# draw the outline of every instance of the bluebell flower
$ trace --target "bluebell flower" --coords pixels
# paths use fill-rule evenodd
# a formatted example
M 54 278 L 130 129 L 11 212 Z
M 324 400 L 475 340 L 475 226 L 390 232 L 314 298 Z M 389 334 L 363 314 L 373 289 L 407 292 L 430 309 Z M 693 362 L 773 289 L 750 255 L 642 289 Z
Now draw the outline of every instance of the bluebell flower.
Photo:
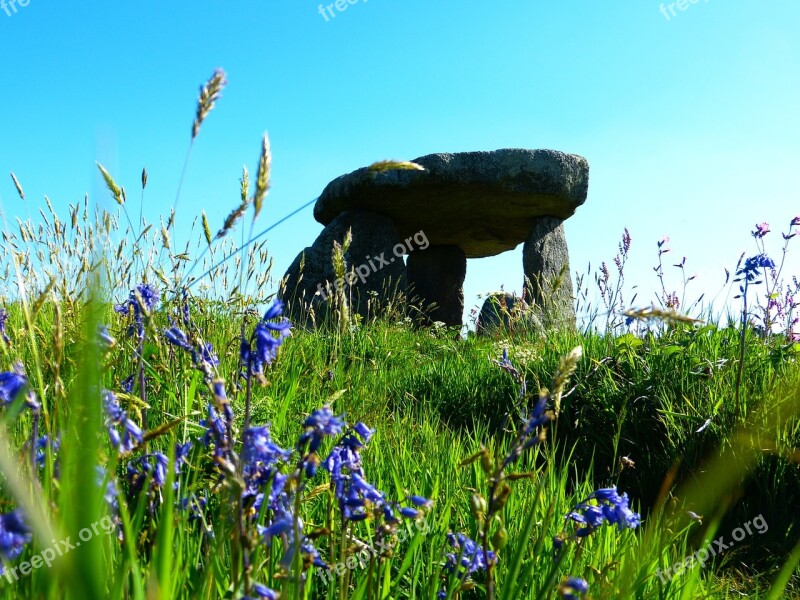
M 415 519 L 419 517 L 421 513 L 419 510 L 409 507 L 401 507 L 399 511 L 402 516 L 406 518 Z
M 496 563 L 496 554 L 492 551 L 484 552 L 483 548 L 476 542 L 462 533 L 455 534 L 449 533 L 446 538 L 454 551 L 445 555 L 446 561 L 445 570 L 457 576 L 462 582 L 477 571 L 486 569 L 488 565 Z
M 293 563 L 295 555 L 299 549 L 305 564 L 327 569 L 327 564 L 322 560 L 317 550 L 306 536 L 304 532 L 304 524 L 303 519 L 293 513 L 294 501 L 294 493 L 280 493 L 271 506 L 273 513 L 272 525 L 266 527 L 258 525 L 257 531 L 267 545 L 271 545 L 273 538 L 278 537 L 282 538 L 284 551 L 280 561 L 281 567 L 285 570 L 289 570 Z M 299 532 L 299 544 L 296 538 L 296 532 Z
M 110 334 L 108 327 L 104 325 L 99 325 L 97 335 L 100 342 L 104 349 L 108 349 L 112 348 L 116 345 L 116 341 L 114 337 Z
M 273 336 L 270 330 L 263 321 L 257 324 L 254 332 L 255 348 L 252 358 L 253 373 L 262 373 L 265 365 L 271 364 L 273 359 L 277 356 L 277 350 L 281 344 L 281 339 Z
M 189 302 L 188 295 L 184 289 L 183 295 L 182 312 L 182 319 L 184 326 L 189 326 L 191 322 Z
M 739 269 L 736 274 L 745 276 L 748 282 L 754 282 L 760 275 L 760 269 L 773 268 L 775 267 L 775 262 L 764 253 L 750 257 L 745 260 L 744 266 Z
M 637 528 L 641 521 L 639 514 L 632 511 L 629 506 L 629 500 L 626 492 L 620 496 L 615 485 L 609 488 L 602 488 L 590 494 L 586 501 L 580 503 L 568 514 L 566 518 L 581 525 L 575 533 L 576 537 L 586 537 L 605 524 L 616 525 L 619 530 Z M 595 500 L 596 504 L 590 502 Z
M 167 342 L 185 350 L 192 350 L 192 345 L 189 341 L 187 336 L 181 329 L 176 326 L 172 326 L 164 332 L 164 336 Z
M 333 490 L 346 518 L 350 518 L 353 512 L 348 503 L 351 499 L 350 488 L 351 473 L 363 473 L 360 457 L 356 451 L 343 445 L 336 445 L 323 463 L 323 467 L 330 473 Z
M 119 515 L 119 506 L 118 491 L 115 480 L 113 476 L 106 481 L 107 474 L 103 467 L 97 465 L 95 468 L 96 476 L 95 481 L 98 486 L 104 486 L 104 500 L 108 508 L 109 512 L 117 526 L 117 535 L 120 540 L 123 539 L 122 531 L 123 531 L 121 519 Z
M 0 372 L 0 403 L 7 406 L 12 403 L 21 392 L 26 389 L 28 382 L 25 376 L 14 371 Z
M 7 321 L 8 317 L 8 312 L 4 309 L 0 309 L 0 336 L 6 344 L 10 343 L 10 340 L 7 335 L 6 328 Z
M 294 529 L 294 521 L 290 518 L 283 518 L 272 522 L 272 524 L 266 527 L 262 526 L 258 526 L 258 531 L 268 546 L 270 546 L 273 538 L 289 534 Z
M 281 316 L 285 305 L 279 300 L 275 300 L 258 323 L 250 340 L 243 338 L 240 343 L 240 360 L 245 370 L 244 377 L 248 378 L 253 375 L 262 376 L 265 365 L 270 365 L 277 355 L 277 351 L 286 336 L 290 335 L 291 322 L 284 318 L 276 322 L 275 320 Z
M 130 394 L 132 393 L 134 384 L 136 379 L 134 373 L 120 382 L 120 389 L 124 392 Z
M 131 495 L 135 498 L 144 487 L 144 485 L 149 478 L 151 478 L 150 489 L 161 489 L 166 481 L 167 474 L 167 470 L 169 462 L 167 456 L 160 452 L 155 452 L 140 456 L 130 461 L 127 466 L 127 473 L 129 480 Z
M 208 502 L 205 496 L 198 496 L 195 494 L 191 494 L 181 498 L 179 502 L 179 508 L 184 511 L 188 511 L 188 521 L 195 521 L 202 520 Z
M 256 496 L 259 492 L 261 487 L 272 481 L 278 472 L 277 469 L 280 464 L 288 460 L 292 454 L 290 450 L 285 450 L 273 442 L 271 438 L 269 425 L 249 428 L 243 434 L 243 442 L 241 456 L 243 477 L 245 482 L 245 496 Z
M 505 459 L 503 468 L 504 468 L 516 461 L 524 451 L 529 449 L 543 440 L 543 433 L 539 429 L 553 419 L 553 414 L 547 408 L 549 396 L 541 393 L 530 414 L 526 420 L 514 445 Z
M 120 407 L 119 402 L 115 394 L 107 390 L 103 390 L 102 394 L 103 398 L 103 403 L 106 415 L 105 425 L 108 431 L 112 446 L 123 453 L 129 452 L 144 442 L 144 434 L 140 427 L 132 420 L 127 416 L 127 412 Z
M 9 513 L 0 515 L 0 574 L 3 573 L 2 563 L 8 562 L 17 559 L 23 551 L 25 546 L 30 543 L 32 538 L 31 531 L 25 522 L 22 513 L 18 510 Z
M 247 596 L 243 596 L 240 600 L 276 600 L 279 598 L 279 594 L 275 591 L 261 584 L 255 583 L 252 586 L 251 592 L 255 595 Z
M 364 444 L 368 443 L 374 434 L 376 430 L 371 429 L 362 422 L 358 422 L 354 427 L 354 431 L 358 434 L 363 441 Z
M 513 365 L 509 358 L 508 352 L 508 348 L 503 348 L 502 354 L 499 360 L 492 361 L 503 370 L 509 373 L 521 386 L 519 395 L 522 397 L 526 394 L 526 383 L 522 374 Z
M 22 365 L 21 363 L 15 363 L 11 372 L 9 371 L 0 373 L 0 405 L 7 406 L 17 399 L 20 394 L 25 392 L 25 408 L 30 409 L 33 413 L 38 414 L 41 407 L 34 392 L 30 387 Z
M 408 498 L 415 507 L 404 507 L 397 503 L 387 500 L 386 495 L 374 485 L 368 482 L 361 462 L 360 451 L 371 438 L 375 431 L 359 422 L 355 427 L 344 435 L 322 463 L 323 468 L 330 473 L 332 488 L 343 515 L 348 521 L 357 522 L 373 517 L 390 526 L 384 533 L 392 532 L 400 521 L 398 516 L 410 519 L 417 519 L 421 514 L 420 508 L 427 508 L 431 505 L 430 501 L 420 496 L 412 496 Z M 328 419 L 335 419 L 329 409 L 322 414 L 313 415 L 308 419 L 319 428 L 331 427 L 338 430 L 341 426 L 338 420 L 333 425 Z
M 350 477 L 351 489 L 353 492 L 358 494 L 358 497 L 377 505 L 383 504 L 385 500 L 385 494 L 367 481 L 359 472 L 353 472 Z
M 201 343 L 200 345 L 192 350 L 192 361 L 202 369 L 200 370 L 207 370 L 219 365 L 219 359 L 215 352 L 212 343 Z
M 221 379 L 217 379 L 211 382 L 211 388 L 217 402 L 226 402 L 227 398 L 225 388 L 225 381 Z
M 136 289 L 143 302 L 145 307 L 148 311 L 152 311 L 154 309 L 160 298 L 160 293 L 158 289 L 149 284 L 141 284 L 136 287 Z
M 329 405 L 315 411 L 305 420 L 304 425 L 306 431 L 302 434 L 298 443 L 298 448 L 304 448 L 308 444 L 308 453 L 316 452 L 319 448 L 324 437 L 339 435 L 346 424 L 340 417 L 334 416 L 332 411 Z
M 245 337 L 242 337 L 240 341 L 240 364 L 245 368 L 245 372 L 241 373 L 244 378 L 249 377 L 249 370 L 252 365 L 252 351 L 250 343 Z
M 190 340 L 186 333 L 182 331 L 179 327 L 173 325 L 167 329 L 164 333 L 165 340 L 170 344 L 178 347 L 186 351 L 190 352 L 192 361 L 195 367 L 206 375 L 206 380 L 210 380 L 213 376 L 213 368 L 219 365 L 219 360 L 214 351 L 213 345 L 209 343 L 204 343 L 197 340 Z
M 580 600 L 588 591 L 588 584 L 584 579 L 576 577 L 569 577 L 562 582 L 558 591 L 559 595 L 566 600 Z
M 528 449 L 540 441 L 534 438 L 534 434 L 538 431 L 539 428 L 552 420 L 553 416 L 547 409 L 548 395 L 541 394 L 523 428 L 524 445 L 524 449 Z
M 132 337 L 136 334 L 140 340 L 144 338 L 144 316 L 152 311 L 155 307 L 159 300 L 160 296 L 158 289 L 151 285 L 142 283 L 136 286 L 136 288 L 130 292 L 128 299 L 114 307 L 115 312 L 125 315 L 133 317 L 133 322 L 129 327 L 127 336 Z
M 220 363 L 211 343 L 205 343 L 197 339 L 191 338 L 181 329 L 175 325 L 171 315 L 168 319 L 171 326 L 163 333 L 167 342 L 191 353 L 192 361 L 196 368 L 206 375 L 206 380 L 210 380 L 213 376 L 213 369 Z M 184 326 L 192 328 L 187 295 L 184 291 L 181 318 Z
M 270 307 L 268 308 L 263 317 L 264 321 L 275 319 L 281 317 L 285 308 L 285 303 L 278 299 L 275 299 Z
M 35 444 L 36 450 L 36 463 L 40 469 L 44 468 L 48 451 L 54 458 L 54 469 L 58 472 L 58 460 L 55 458 L 60 449 L 60 435 L 53 439 L 49 435 L 45 434 L 37 439 Z M 28 449 L 30 446 L 30 440 L 25 445 Z
M 230 446 L 230 441 L 228 435 L 228 429 L 230 421 L 224 411 L 221 415 L 217 410 L 214 405 L 210 403 L 207 407 L 208 418 L 200 421 L 200 425 L 205 428 L 205 432 L 202 438 L 202 443 L 207 447 L 214 445 L 214 456 L 218 458 L 223 458 Z
M 587 506 L 581 506 L 576 510 L 569 513 L 568 518 L 585 526 L 577 530 L 577 537 L 583 537 L 603 525 L 605 521 L 605 515 L 603 509 L 598 506 L 591 505 Z
M 415 506 L 427 509 L 432 507 L 433 502 L 429 499 L 416 495 L 412 495 L 408 497 L 409 501 Z
M 592 493 L 589 497 L 591 499 L 596 499 L 601 501 L 614 502 L 619 502 L 620 498 L 616 486 L 613 486 L 609 488 L 603 488 L 599 489 Z
M 160 452 L 154 452 L 142 455 L 130 461 L 127 466 L 127 473 L 129 480 L 131 497 L 135 499 L 143 489 L 146 482 L 150 481 L 149 492 L 159 492 L 165 485 L 168 473 L 169 459 L 166 455 Z M 176 444 L 175 448 L 174 471 L 175 476 L 173 485 L 173 489 L 178 489 L 180 484 L 178 479 L 182 465 L 187 463 L 186 459 L 192 443 L 182 444 Z

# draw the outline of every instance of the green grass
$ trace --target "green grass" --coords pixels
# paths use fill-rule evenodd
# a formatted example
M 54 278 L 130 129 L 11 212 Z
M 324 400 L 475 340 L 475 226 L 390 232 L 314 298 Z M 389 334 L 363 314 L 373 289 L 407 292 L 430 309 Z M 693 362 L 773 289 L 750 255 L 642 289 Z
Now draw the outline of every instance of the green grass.
M 510 342 L 510 358 L 522 369 L 531 387 L 544 386 L 567 350 L 579 344 L 585 349 L 558 421 L 550 426 L 550 440 L 515 469 L 536 474 L 518 483 L 503 513 L 510 541 L 502 553 L 495 574 L 502 597 L 551 597 L 563 575 L 585 577 L 594 597 L 724 598 L 740 589 L 764 591 L 788 557 L 798 533 L 792 508 L 800 497 L 796 466 L 790 459 L 798 441 L 794 415 L 798 370 L 793 359 L 774 360 L 774 353 L 787 351 L 755 340 L 749 345 L 742 407 L 732 405 L 733 366 L 706 373 L 696 367 L 735 355 L 734 331 L 683 327 L 640 340 L 630 337 L 566 334 Z M 503 415 L 513 407 L 517 389 L 512 378 L 490 362 L 504 342 L 471 337 L 458 343 L 448 330 L 416 330 L 410 325 L 377 321 L 343 335 L 329 331 L 297 331 L 284 343 L 278 363 L 268 371 L 268 385 L 253 390 L 253 424 L 271 423 L 275 441 L 291 448 L 305 415 L 329 401 L 352 422 L 360 419 L 378 429 L 364 454 L 366 472 L 377 487 L 398 498 L 414 492 L 435 500 L 426 518 L 430 533 L 408 538 L 382 566 L 380 591 L 390 597 L 429 598 L 440 588 L 445 533 L 463 531 L 475 537 L 479 525 L 469 509 L 472 492 L 486 489 L 487 478 L 478 465 L 459 466 L 483 444 L 500 450 L 511 440 L 502 433 Z M 131 538 L 119 543 L 112 537 L 65 555 L 63 562 L 2 587 L 1 597 L 51 598 L 69 589 L 76 597 L 220 597 L 232 590 L 231 520 L 224 489 L 207 495 L 215 481 L 205 452 L 200 447 L 182 478 L 180 492 L 197 491 L 210 497 L 206 519 L 216 534 L 211 541 L 182 511 L 172 510 L 167 493 L 152 519 L 141 506 L 129 505 Z M 97 417 L 99 408 L 77 315 L 65 315 L 63 337 L 71 340 L 60 368 L 66 391 L 62 399 L 49 394 L 51 431 L 62 431 L 60 485 L 34 490 L 36 500 L 60 507 L 48 515 L 54 530 L 74 533 L 105 515 L 103 507 L 91 499 L 99 444 L 100 464 L 115 462 Z M 152 444 L 160 448 L 198 436 L 204 403 L 201 378 L 184 356 L 154 336 L 145 351 L 149 389 L 148 429 L 183 417 L 182 423 Z M 645 523 L 635 532 L 601 528 L 578 549 L 570 548 L 555 571 L 551 544 L 572 506 L 596 488 L 614 483 L 630 494 Z M 762 513 L 770 530 L 720 557 L 716 571 L 696 569 L 664 586 L 654 573 L 691 553 L 699 540 L 727 532 Z M 192 308 L 200 323 L 214 323 L 209 338 L 221 352 L 220 373 L 234 373 L 238 351 L 229 341 L 238 335 L 238 320 L 198 301 Z M 135 367 L 130 346 L 122 342 L 104 358 L 97 375 L 110 390 Z M 22 314 L 13 310 L 8 329 L 14 336 L 5 357 L 31 364 L 33 343 L 24 333 Z M 52 356 L 53 310 L 41 310 L 34 325 L 41 356 Z M 303 506 L 308 524 L 324 526 L 329 498 L 324 492 Z M 261 549 L 263 563 L 254 579 L 280 589 L 275 554 Z M 705 468 L 722 451 L 748 466 L 720 476 Z M 31 428 L 28 412 L 9 425 L 13 448 L 20 448 Z M 310 597 L 339 597 L 334 585 L 316 587 L 314 575 L 303 593 Z M 354 569 L 346 597 L 359 597 L 366 582 L 364 570 Z M 770 450 L 745 459 L 753 435 Z M 689 508 L 705 516 L 702 527 L 684 515 Z M 41 365 L 46 383 L 54 376 L 54 364 Z M 662 506 L 664 479 L 670 477 L 669 500 Z M 629 457 L 636 466 L 619 470 L 619 457 Z M 125 326 L 120 322 L 112 331 L 123 341 Z M 713 423 L 700 434 L 694 432 L 711 416 Z M 481 595 L 480 574 L 475 591 L 462 596 Z M 120 485 L 124 490 L 124 469 L 119 465 Z M 359 532 L 369 540 L 368 523 Z M 325 484 L 322 473 L 311 484 Z M 36 543 L 21 560 L 38 551 Z M 241 420 L 241 401 L 234 407 Z

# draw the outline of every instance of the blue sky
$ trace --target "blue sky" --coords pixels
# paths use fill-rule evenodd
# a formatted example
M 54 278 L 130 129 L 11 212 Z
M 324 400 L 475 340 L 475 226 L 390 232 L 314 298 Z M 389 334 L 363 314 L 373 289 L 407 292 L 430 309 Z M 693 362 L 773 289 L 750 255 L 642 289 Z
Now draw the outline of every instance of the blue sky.
M 172 205 L 189 138 L 198 87 L 217 66 L 227 70 L 229 86 L 202 130 L 192 155 L 179 209 L 183 215 L 205 211 L 216 228 L 235 203 L 242 164 L 255 169 L 262 132 L 269 130 L 274 158 L 272 188 L 259 224 L 264 227 L 313 198 L 336 176 L 381 159 L 409 159 L 432 152 L 497 149 L 506 147 L 551 148 L 584 155 L 592 165 L 588 200 L 567 223 L 573 272 L 612 258 L 624 226 L 629 228 L 634 241 L 627 277 L 648 301 L 657 284 L 652 272 L 658 239 L 669 234 L 675 262 L 685 255 L 697 291 L 716 292 L 741 252 L 756 251 L 749 233 L 758 220 L 783 229 L 800 210 L 800 5 L 794 1 L 702 0 L 666 19 L 657 1 L 603 2 L 360 0 L 325 21 L 315 0 L 265 0 L 115 3 L 30 1 L 7 17 L 0 4 L 0 51 L 4 93 L 0 97 L 0 200 L 6 217 L 27 215 L 6 173 L 16 172 L 33 207 L 41 206 L 46 193 L 59 209 L 84 197 L 113 208 L 94 167 L 100 160 L 128 190 L 136 189 L 143 165 L 150 175 L 144 210 L 151 221 Z M 466 286 L 468 308 L 480 291 L 521 288 L 521 247 L 502 256 L 469 262 Z M 269 235 L 278 278 L 298 252 L 320 232 L 310 208 Z M 790 260 L 789 272 L 800 272 L 800 248 Z

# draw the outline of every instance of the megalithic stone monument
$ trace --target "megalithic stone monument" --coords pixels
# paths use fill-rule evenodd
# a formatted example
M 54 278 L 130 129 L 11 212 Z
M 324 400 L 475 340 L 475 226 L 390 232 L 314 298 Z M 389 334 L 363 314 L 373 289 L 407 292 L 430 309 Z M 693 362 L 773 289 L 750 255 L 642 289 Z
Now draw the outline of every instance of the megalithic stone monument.
M 301 252 L 287 272 L 282 295 L 294 312 L 318 305 L 336 284 L 331 261 L 333 240 L 341 244 L 348 229 L 352 230 L 353 242 L 347 254 L 348 280 L 339 283 L 345 287 L 354 309 L 364 313 L 369 296 L 400 288 L 417 298 L 420 306 L 437 305 L 429 316 L 450 325 L 461 325 L 464 305 L 463 284 L 466 272 L 466 259 L 492 256 L 513 249 L 523 242 L 523 268 L 525 279 L 525 301 L 543 311 L 541 319 L 545 327 L 575 323 L 568 253 L 563 224 L 587 198 L 589 167 L 585 158 L 552 150 L 503 149 L 494 151 L 428 155 L 412 160 L 423 170 L 364 167 L 334 180 L 324 189 L 314 208 L 315 219 L 325 227 L 313 245 Z M 384 257 L 381 269 L 356 270 L 378 255 Z M 426 239 L 425 249 L 413 245 L 414 236 Z M 406 266 L 402 254 L 409 254 Z

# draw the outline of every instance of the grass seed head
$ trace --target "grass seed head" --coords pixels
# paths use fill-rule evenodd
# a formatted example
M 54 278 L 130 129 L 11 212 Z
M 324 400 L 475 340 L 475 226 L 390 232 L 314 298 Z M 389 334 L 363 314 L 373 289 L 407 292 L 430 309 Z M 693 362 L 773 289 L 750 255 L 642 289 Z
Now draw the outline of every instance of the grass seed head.
M 256 188 L 253 199 L 254 209 L 254 215 L 253 220 L 256 220 L 261 211 L 264 199 L 270 186 L 271 155 L 269 139 L 265 132 L 262 142 L 262 149 L 257 173 Z
M 112 194 L 115 200 L 120 206 L 124 206 L 124 196 L 123 191 L 116 183 L 110 174 L 100 163 L 96 163 L 98 168 L 99 169 L 108 189 Z
M 202 222 L 204 237 L 210 247 L 212 239 L 210 227 L 206 213 L 202 210 L 201 219 L 202 217 Z
M 17 178 L 13 172 L 10 173 L 11 177 L 18 193 L 21 199 L 25 201 L 25 196 L 22 188 Z
M 227 83 L 223 69 L 217 69 L 206 84 L 200 88 L 200 94 L 198 100 L 196 115 L 192 129 L 192 141 L 196 138 L 199 132 L 200 127 L 205 119 L 214 107 L 215 103 L 219 98 L 224 87 Z
M 374 163 L 368 167 L 368 171 L 375 173 L 384 172 L 394 170 L 416 170 L 423 171 L 426 169 L 419 164 L 409 161 L 401 161 L 386 160 L 380 161 Z

